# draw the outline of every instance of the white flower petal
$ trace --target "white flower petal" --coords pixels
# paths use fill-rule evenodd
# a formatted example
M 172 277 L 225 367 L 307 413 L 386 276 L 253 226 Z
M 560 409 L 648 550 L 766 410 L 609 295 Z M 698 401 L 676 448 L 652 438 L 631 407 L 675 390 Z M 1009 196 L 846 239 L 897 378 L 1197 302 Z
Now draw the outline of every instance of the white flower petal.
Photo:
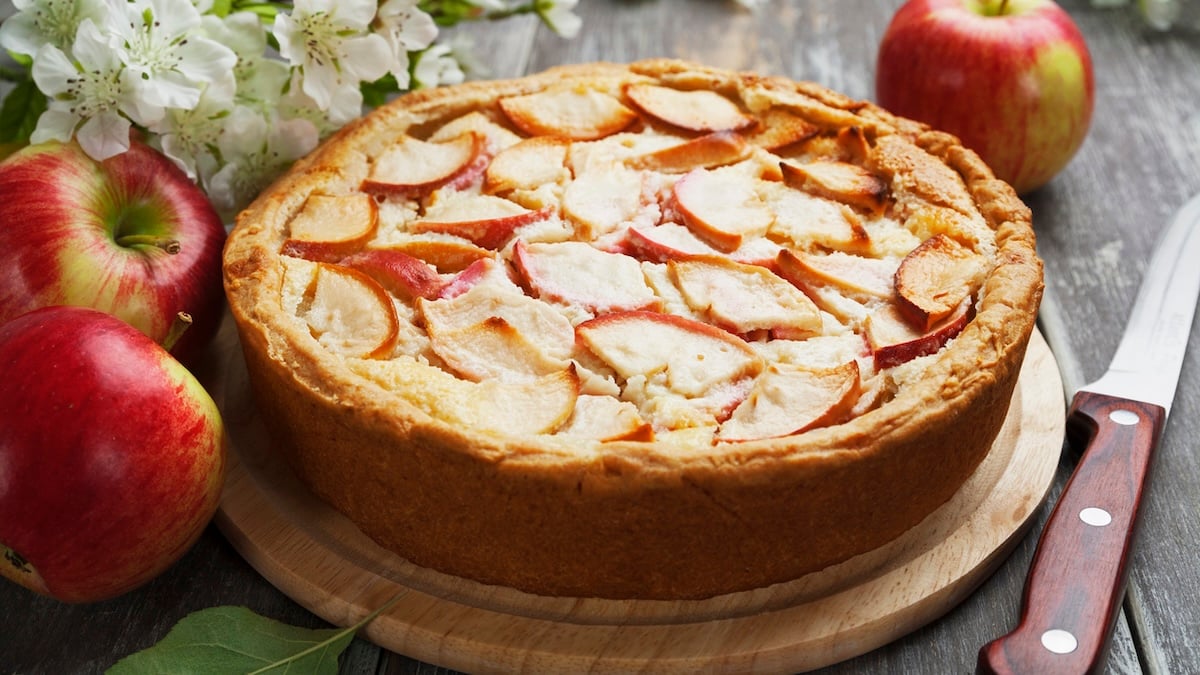
M 340 65 L 345 72 L 360 81 L 373 81 L 381 77 L 392 69 L 392 53 L 386 41 L 380 35 L 370 34 L 365 36 L 346 40 L 343 44 L 343 59 Z
M 90 71 L 101 70 L 109 71 L 118 69 L 121 65 L 120 57 L 115 50 L 110 36 L 102 32 L 100 28 L 90 19 L 86 19 L 80 23 L 71 51 L 74 57 L 80 64 L 84 70 Z
M 94 159 L 100 161 L 124 152 L 129 149 L 129 137 L 130 121 L 115 113 L 111 112 L 104 112 L 86 121 L 77 131 L 76 138 L 81 148 Z
M 70 87 L 70 81 L 77 77 L 79 73 L 75 66 L 59 48 L 48 44 L 42 46 L 37 52 L 33 60 L 32 77 L 39 90 L 50 96 L 55 96 L 63 93 Z
M 321 110 L 329 109 L 335 93 L 340 85 L 337 73 L 332 67 L 318 67 L 310 68 L 306 67 L 303 71 L 303 90 Z
M 374 18 L 377 10 L 377 0 L 340 0 L 334 5 L 333 14 L 339 24 L 357 30 L 365 30 Z
M 69 142 L 73 136 L 75 128 L 79 121 L 78 117 L 64 110 L 50 109 L 40 115 L 35 129 L 31 135 L 30 142 L 36 144 L 50 141 Z

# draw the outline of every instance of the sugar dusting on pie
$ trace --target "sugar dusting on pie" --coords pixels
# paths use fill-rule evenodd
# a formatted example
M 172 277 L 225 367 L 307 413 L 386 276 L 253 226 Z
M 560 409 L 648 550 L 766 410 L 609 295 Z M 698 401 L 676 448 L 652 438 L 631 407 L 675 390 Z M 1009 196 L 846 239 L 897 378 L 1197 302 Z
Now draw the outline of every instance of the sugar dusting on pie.
M 668 61 L 568 67 L 513 82 L 482 83 L 410 95 L 350 126 L 265 194 L 239 220 L 226 253 L 226 284 L 261 407 L 301 477 L 382 544 L 435 569 L 538 593 L 619 597 L 702 597 L 785 581 L 877 546 L 908 528 L 953 493 L 986 452 L 1003 416 L 1040 298 L 1041 276 L 1026 208 L 953 138 L 816 86 Z M 723 563 L 725 545 L 740 543 L 755 559 Z M 476 548 L 435 539 L 472 536 Z M 670 561 L 677 571 L 643 569 Z

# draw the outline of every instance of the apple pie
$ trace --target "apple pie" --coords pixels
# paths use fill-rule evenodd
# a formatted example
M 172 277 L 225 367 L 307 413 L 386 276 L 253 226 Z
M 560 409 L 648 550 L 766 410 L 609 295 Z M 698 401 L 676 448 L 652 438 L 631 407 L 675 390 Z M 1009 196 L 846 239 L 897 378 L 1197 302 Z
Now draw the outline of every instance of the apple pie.
M 949 499 L 987 454 L 1006 413 L 1040 300 L 1043 274 L 1026 205 L 956 138 L 810 83 L 720 70 L 670 59 L 567 66 L 516 80 L 480 82 L 407 94 L 346 127 L 260 196 L 239 218 L 224 253 L 225 285 L 259 409 L 280 451 L 304 483 L 384 548 L 439 572 L 541 595 L 608 598 L 697 599 L 787 582 L 875 549 L 900 536 Z

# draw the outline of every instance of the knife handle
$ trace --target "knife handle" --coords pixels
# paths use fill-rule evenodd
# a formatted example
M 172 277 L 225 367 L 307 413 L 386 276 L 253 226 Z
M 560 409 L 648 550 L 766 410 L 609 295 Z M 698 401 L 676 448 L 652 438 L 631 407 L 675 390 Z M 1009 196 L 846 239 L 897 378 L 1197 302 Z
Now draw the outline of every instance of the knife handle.
M 1044 527 L 1026 581 L 1019 624 L 1009 634 L 987 644 L 980 650 L 977 672 L 1004 675 L 1052 673 L 1099 673 L 1104 665 L 1111 636 L 1124 594 L 1127 578 L 1127 565 L 1138 519 L 1139 507 L 1152 454 L 1165 424 L 1166 411 L 1160 406 L 1089 392 L 1081 392 L 1074 398 L 1067 419 L 1068 437 L 1073 444 L 1085 443 L 1083 454 Z

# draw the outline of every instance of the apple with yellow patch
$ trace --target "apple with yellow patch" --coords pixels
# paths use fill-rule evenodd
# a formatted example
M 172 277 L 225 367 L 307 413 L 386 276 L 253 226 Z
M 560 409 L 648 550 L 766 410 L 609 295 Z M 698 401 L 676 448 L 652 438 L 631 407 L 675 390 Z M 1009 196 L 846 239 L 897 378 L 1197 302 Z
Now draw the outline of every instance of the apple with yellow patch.
M 877 103 L 894 113 L 930 124 L 958 136 L 966 147 L 978 152 L 999 178 L 1009 182 L 1020 195 L 1044 185 L 1070 162 L 1087 135 L 1094 106 L 1094 77 L 1092 60 L 1084 37 L 1069 14 L 1051 0 L 911 0 L 900 7 L 889 24 L 878 50 L 875 87 Z

